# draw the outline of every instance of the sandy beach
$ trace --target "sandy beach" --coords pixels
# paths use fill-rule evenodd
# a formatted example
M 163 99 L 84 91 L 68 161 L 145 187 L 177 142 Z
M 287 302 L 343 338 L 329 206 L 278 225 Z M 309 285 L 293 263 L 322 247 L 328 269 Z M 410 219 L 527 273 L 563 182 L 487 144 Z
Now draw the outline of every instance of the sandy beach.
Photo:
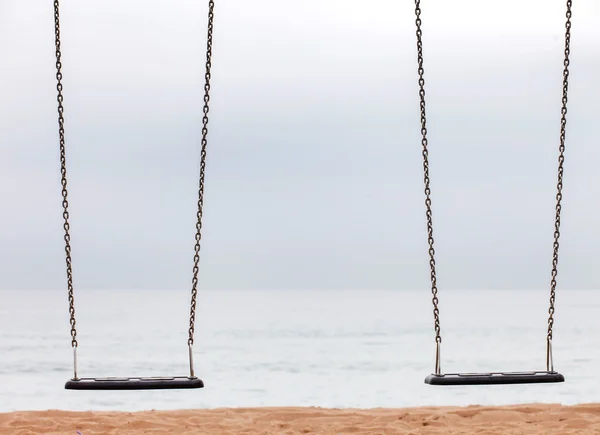
M 549 405 L 527 405 L 496 407 L 475 406 L 461 407 L 377 409 L 270 408 L 239 408 L 231 409 L 127 412 L 96 412 L 42 411 L 0 413 L 0 434 L 23 435 L 46 434 L 77 434 L 78 430 L 82 435 L 105 434 L 222 434 L 226 435 L 251 434 L 415 434 L 558 434 L 600 434 L 600 404 L 586 404 L 573 406 Z

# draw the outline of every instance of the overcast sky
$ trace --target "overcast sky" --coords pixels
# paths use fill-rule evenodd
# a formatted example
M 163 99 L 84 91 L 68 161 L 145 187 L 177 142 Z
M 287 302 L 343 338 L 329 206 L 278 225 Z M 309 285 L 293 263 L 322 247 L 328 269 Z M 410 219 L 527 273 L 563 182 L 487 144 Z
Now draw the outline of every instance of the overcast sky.
M 216 0 L 213 71 L 201 270 L 201 288 L 294 288 L 427 289 L 429 285 L 418 100 L 413 1 L 359 0 Z M 77 288 L 190 288 L 201 124 L 207 1 L 185 0 L 63 0 L 61 9 L 63 46 L 65 110 L 75 284 Z M 565 4 L 563 0 L 426 0 L 422 2 L 433 205 L 439 283 L 441 288 L 545 288 L 550 278 L 560 114 Z M 52 1 L 39 0 L 1 0 L 0 5 L 1 98 L 0 111 L 0 288 L 65 288 L 56 108 Z M 559 283 L 560 288 L 600 287 L 600 218 L 600 4 L 595 0 L 573 1 L 572 55 Z

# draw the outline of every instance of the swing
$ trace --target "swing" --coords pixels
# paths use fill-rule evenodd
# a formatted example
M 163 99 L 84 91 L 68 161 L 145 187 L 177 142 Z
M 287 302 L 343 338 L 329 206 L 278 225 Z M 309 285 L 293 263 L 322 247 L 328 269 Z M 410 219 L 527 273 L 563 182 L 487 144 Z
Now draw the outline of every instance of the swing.
M 77 367 L 77 352 L 78 344 L 75 315 L 73 277 L 72 273 L 68 201 L 64 122 L 62 74 L 59 9 L 59 0 L 54 0 L 55 42 L 58 113 L 60 152 L 64 239 L 65 243 L 66 265 L 71 334 L 71 344 L 73 351 L 73 377 L 65 383 L 65 389 L 74 390 L 138 390 L 161 389 L 195 389 L 204 387 L 203 381 L 194 374 L 193 350 L 198 277 L 203 205 L 208 116 L 209 108 L 209 93 L 210 89 L 214 0 L 209 1 L 208 23 L 204 95 L 203 122 L 201 145 L 201 153 L 195 241 L 195 246 L 188 339 L 189 376 L 163 377 L 129 377 L 79 378 Z
M 566 0 L 566 14 L 563 83 L 558 170 L 555 225 L 550 292 L 550 303 L 548 325 L 546 340 L 546 370 L 529 372 L 460 373 L 443 374 L 441 368 L 441 334 L 438 302 L 438 293 L 434 252 L 434 247 L 428 153 L 428 144 L 426 123 L 422 33 L 421 26 L 422 22 L 421 17 L 420 0 L 415 0 L 416 27 L 419 85 L 421 130 L 423 151 L 424 185 L 429 251 L 429 258 L 436 348 L 435 357 L 435 371 L 426 377 L 425 383 L 432 385 L 464 385 L 551 383 L 564 382 L 564 376 L 554 370 L 552 351 L 553 328 L 555 307 L 556 282 L 558 261 L 560 217 L 562 196 L 566 122 L 569 67 L 571 17 L 572 0 Z

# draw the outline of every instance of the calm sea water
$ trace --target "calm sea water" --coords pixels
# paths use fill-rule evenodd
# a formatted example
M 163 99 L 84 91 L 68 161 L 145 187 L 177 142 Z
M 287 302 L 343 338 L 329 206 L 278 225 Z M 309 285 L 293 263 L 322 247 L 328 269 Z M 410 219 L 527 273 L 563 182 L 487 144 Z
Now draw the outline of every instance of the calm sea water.
M 103 392 L 64 391 L 63 387 L 72 372 L 67 305 L 64 291 L 0 291 L 0 412 L 21 409 L 126 410 L 253 406 L 391 407 L 430 405 L 501 404 L 533 402 L 578 403 L 600 400 L 599 354 L 600 320 L 600 294 L 596 291 L 560 290 L 557 301 L 554 347 L 556 368 L 564 374 L 568 382 L 561 384 L 518 386 L 434 387 L 423 384 L 423 379 L 433 369 L 434 341 L 429 292 L 425 291 L 204 291 L 200 293 L 195 354 L 198 375 L 205 379 L 206 389 L 187 391 Z M 77 300 L 79 339 L 79 366 L 80 376 L 187 375 L 187 346 L 188 292 L 184 291 L 78 291 Z M 547 291 L 447 291 L 440 295 L 443 342 L 443 368 L 446 372 L 500 370 L 515 371 L 544 369 Z

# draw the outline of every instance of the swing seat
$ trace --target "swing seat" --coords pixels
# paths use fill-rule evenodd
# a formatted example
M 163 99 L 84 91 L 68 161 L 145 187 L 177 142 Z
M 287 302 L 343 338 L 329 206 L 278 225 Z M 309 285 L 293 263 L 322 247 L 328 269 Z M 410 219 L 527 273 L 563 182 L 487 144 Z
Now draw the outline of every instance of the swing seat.
M 115 377 L 93 378 L 84 378 L 72 379 L 66 382 L 65 389 L 72 390 L 142 390 L 165 389 L 195 389 L 204 387 L 203 381 L 196 377 L 190 377 L 182 376 L 180 377 Z
M 433 374 L 426 377 L 425 383 L 431 385 L 450 386 L 481 385 L 516 384 L 556 383 L 565 381 L 564 376 L 558 372 L 552 371 L 532 371 L 530 372 L 504 372 L 482 373 L 454 373 L 437 375 Z

